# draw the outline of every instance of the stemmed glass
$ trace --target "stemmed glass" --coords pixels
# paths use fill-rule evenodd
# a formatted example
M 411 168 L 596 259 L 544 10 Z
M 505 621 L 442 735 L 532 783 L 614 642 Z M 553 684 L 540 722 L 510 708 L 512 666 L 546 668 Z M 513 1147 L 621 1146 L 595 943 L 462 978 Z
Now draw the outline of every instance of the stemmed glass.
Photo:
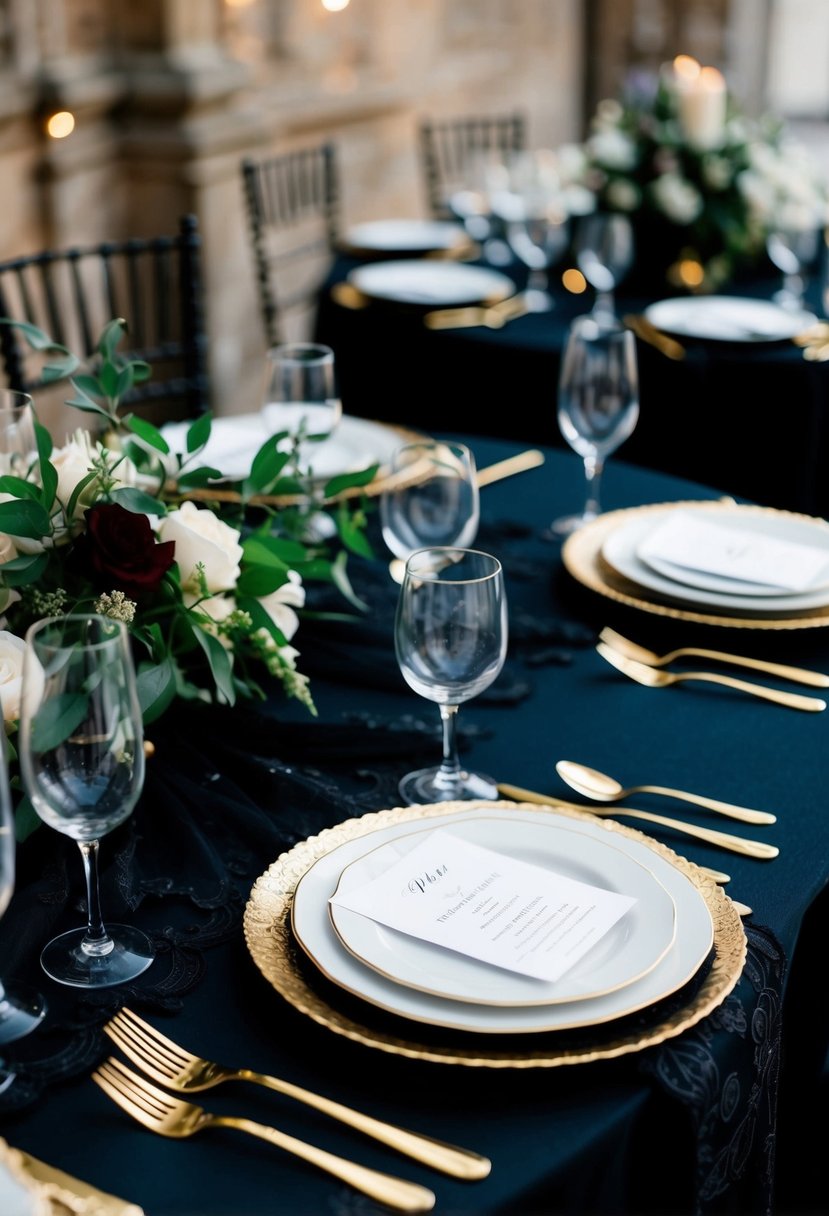
M 122 622 L 96 615 L 71 614 L 39 620 L 26 633 L 19 750 L 23 783 L 37 814 L 47 825 L 77 841 L 82 855 L 86 879 L 88 924 L 52 939 L 41 952 L 43 970 L 61 984 L 92 989 L 123 983 L 141 974 L 154 960 L 149 938 L 135 928 L 122 925 L 105 926 L 101 915 L 98 872 L 99 839 L 128 819 L 141 792 L 144 778 L 143 734 L 128 632 Z
M 323 441 L 334 431 L 342 416 L 342 407 L 336 388 L 334 351 L 328 345 L 306 342 L 279 344 L 266 352 L 266 373 L 262 412 L 265 423 L 272 434 L 285 434 L 291 436 L 301 459 L 310 459 L 308 445 Z
M 446 441 L 424 441 L 403 444 L 392 454 L 388 481 L 380 499 L 380 512 L 383 540 L 394 556 L 390 569 L 393 577 L 401 582 L 405 560 L 417 549 L 437 545 L 467 547 L 476 539 L 480 513 L 476 465 L 472 451 L 464 444 Z
M 581 217 L 576 231 L 575 250 L 577 264 L 585 278 L 597 292 L 593 308 L 594 316 L 615 319 L 616 315 L 614 291 L 629 270 L 633 260 L 634 250 L 633 229 L 628 216 L 617 212 L 596 212 Z
M 33 398 L 28 393 L 5 389 L 0 391 L 0 473 L 25 477 L 31 460 L 36 450 Z
M 770 261 L 784 274 L 782 288 L 772 297 L 775 302 L 785 308 L 794 311 L 804 309 L 805 272 L 815 261 L 818 255 L 820 231 L 816 224 L 811 227 L 777 227 L 768 234 L 766 245 Z
M 639 418 L 638 366 L 633 332 L 621 325 L 590 315 L 575 319 L 570 328 L 563 356 L 558 391 L 558 421 L 561 432 L 569 446 L 583 458 L 587 485 L 587 496 L 583 512 L 553 520 L 550 531 L 557 536 L 568 535 L 601 513 L 599 489 L 605 459 L 631 435 Z
M 550 311 L 555 305 L 548 286 L 549 271 L 565 251 L 569 237 L 566 211 L 554 152 L 546 149 L 537 150 L 515 154 L 508 163 L 503 187 L 492 192 L 492 211 L 502 220 L 508 243 L 516 257 L 530 270 L 524 297 L 529 312 Z
M 0 979 L 0 1044 L 11 1042 L 26 1035 L 40 1023 L 46 1011 L 46 1005 L 41 995 L 28 987 L 15 983 L 4 984 Z M 7 765 L 5 733 L 0 727 L 0 918 L 8 906 L 14 890 L 16 852 L 13 815 Z M 0 1092 L 4 1088 L 9 1076 L 0 1073 Z
M 506 597 L 501 563 L 493 556 L 476 550 L 443 546 L 418 550 L 408 558 L 395 616 L 395 647 L 397 660 L 405 680 L 418 694 L 439 704 L 443 730 L 443 758 L 440 766 L 411 772 L 398 783 L 401 797 L 409 804 L 497 797 L 497 783 L 487 775 L 464 770 L 459 763 L 456 732 L 457 707 L 485 690 L 499 675 L 506 657 L 508 629 Z

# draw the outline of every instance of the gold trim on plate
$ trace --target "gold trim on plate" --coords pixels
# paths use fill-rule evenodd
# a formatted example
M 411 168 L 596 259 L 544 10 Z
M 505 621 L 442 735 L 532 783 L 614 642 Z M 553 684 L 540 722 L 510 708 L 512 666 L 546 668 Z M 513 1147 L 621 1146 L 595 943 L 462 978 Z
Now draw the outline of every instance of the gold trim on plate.
M 726 998 L 738 981 L 746 958 L 747 940 L 739 914 L 725 892 L 704 871 L 669 848 L 633 828 L 580 812 L 551 806 L 557 815 L 599 823 L 607 831 L 643 841 L 687 876 L 701 892 L 714 924 L 714 952 L 710 969 L 686 1003 L 654 1025 L 614 1036 L 612 1026 L 597 1028 L 596 1040 L 569 1047 L 557 1042 L 565 1032 L 550 1032 L 543 1045 L 524 1051 L 484 1046 L 487 1036 L 475 1035 L 476 1043 L 468 1045 L 469 1035 L 447 1031 L 439 1043 L 431 1044 L 405 1038 L 385 1028 L 384 1023 L 405 1021 L 388 1015 L 376 1024 L 357 1020 L 335 1006 L 317 991 L 300 964 L 303 955 L 290 930 L 292 897 L 301 878 L 318 859 L 347 842 L 389 826 L 479 808 L 503 810 L 511 806 L 543 814 L 546 809 L 524 803 L 463 801 L 387 809 L 343 822 L 301 842 L 282 855 L 255 882 L 245 910 L 244 931 L 248 950 L 265 978 L 289 1004 L 321 1026 L 365 1046 L 408 1058 L 473 1067 L 527 1069 L 590 1062 L 629 1054 L 663 1042 L 678 1035 L 704 1018 Z M 365 1013 L 371 1020 L 373 1008 L 366 1004 Z
M 816 524 L 825 522 L 809 515 L 771 508 L 722 502 L 717 500 L 692 500 L 653 504 L 607 512 L 569 536 L 562 547 L 562 561 L 569 574 L 585 587 L 607 598 L 642 611 L 683 621 L 730 628 L 784 630 L 825 627 L 829 624 L 829 605 L 793 614 L 773 617 L 730 616 L 725 613 L 693 611 L 668 602 L 647 598 L 646 589 L 615 571 L 602 557 L 603 543 L 615 529 L 633 518 L 644 514 L 664 512 L 666 508 L 692 507 L 733 516 L 734 512 L 749 512 L 753 515 L 783 516 Z

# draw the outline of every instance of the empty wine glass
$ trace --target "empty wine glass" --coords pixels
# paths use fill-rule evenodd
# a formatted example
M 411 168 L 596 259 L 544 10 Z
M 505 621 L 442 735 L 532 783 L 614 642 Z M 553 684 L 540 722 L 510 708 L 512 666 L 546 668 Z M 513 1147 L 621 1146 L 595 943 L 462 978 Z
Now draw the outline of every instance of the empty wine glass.
M 411 772 L 399 782 L 399 792 L 407 804 L 497 797 L 497 785 L 491 777 L 463 769 L 459 762 L 455 722 L 459 705 L 479 694 L 494 681 L 502 669 L 507 649 L 507 604 L 501 563 L 489 554 L 465 548 L 435 547 L 416 551 L 407 560 L 395 618 L 395 647 L 397 660 L 406 683 L 417 693 L 439 705 L 443 729 L 443 758 L 440 766 Z
M 33 398 L 29 394 L 13 390 L 0 390 L 0 473 L 25 477 L 36 450 Z
M 272 434 L 289 436 L 301 460 L 312 460 L 310 445 L 321 442 L 334 431 L 342 416 L 342 406 L 336 391 L 334 351 L 327 345 L 306 342 L 280 344 L 269 349 L 266 355 L 266 378 L 262 412 L 266 426 Z
M 568 535 L 600 514 L 600 481 L 606 457 L 620 446 L 633 432 L 639 417 L 638 370 L 634 334 L 624 327 L 590 315 L 577 318 L 571 325 L 563 356 L 558 389 L 558 421 L 561 432 L 569 446 L 583 458 L 587 483 L 587 497 L 582 513 L 553 520 L 550 531 L 556 536 Z
M 592 313 L 598 317 L 616 318 L 614 292 L 629 270 L 633 260 L 634 250 L 633 229 L 628 216 L 617 212 L 594 212 L 580 218 L 576 233 L 575 250 L 577 264 L 585 278 L 597 292 Z
M 548 311 L 554 307 L 554 300 L 549 290 L 548 277 L 551 268 L 565 251 L 569 237 L 566 211 L 555 154 L 546 148 L 516 154 L 510 158 L 502 187 L 492 192 L 492 212 L 502 220 L 507 241 L 514 254 L 530 270 L 524 297 L 529 312 Z
M 146 935 L 126 925 L 104 926 L 100 905 L 98 871 L 99 838 L 127 820 L 143 788 L 144 772 L 142 721 L 127 630 L 124 623 L 98 615 L 72 614 L 40 620 L 26 632 L 19 751 L 24 786 L 38 816 L 53 829 L 77 841 L 84 861 L 88 924 L 50 940 L 41 953 L 41 965 L 59 983 L 91 989 L 116 985 L 140 975 L 153 961 L 153 949 Z
M 468 547 L 477 535 L 480 512 L 476 465 L 473 454 L 465 444 L 444 441 L 417 441 L 403 445 L 392 454 L 388 483 L 380 498 L 380 513 L 383 539 L 394 556 L 390 569 L 396 581 L 401 582 L 405 560 L 417 549 L 436 545 Z
M 782 288 L 771 297 L 777 304 L 789 310 L 795 311 L 804 309 L 805 275 L 807 270 L 816 261 L 819 249 L 820 230 L 816 222 L 813 226 L 799 227 L 780 226 L 771 231 L 767 238 L 766 247 L 770 259 L 783 275 Z
M 26 1035 L 40 1023 L 46 1013 L 46 1004 L 41 995 L 27 986 L 11 981 L 5 984 L 0 979 L 0 1044 L 11 1042 Z M 0 727 L 0 918 L 8 906 L 14 890 L 16 852 L 13 815 L 7 765 L 5 731 Z M 10 1073 L 0 1073 L 0 1091 L 4 1088 Z

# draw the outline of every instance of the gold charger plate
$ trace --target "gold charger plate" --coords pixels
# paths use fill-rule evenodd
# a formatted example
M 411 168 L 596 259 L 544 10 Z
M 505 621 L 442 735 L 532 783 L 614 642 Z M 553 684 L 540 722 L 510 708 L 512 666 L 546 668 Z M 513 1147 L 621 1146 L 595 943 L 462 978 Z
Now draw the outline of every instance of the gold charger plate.
M 633 518 L 652 513 L 664 512 L 666 507 L 703 509 L 718 513 L 732 513 L 736 510 L 750 510 L 754 515 L 785 516 L 815 523 L 814 517 L 793 512 L 757 506 L 742 507 L 719 501 L 690 500 L 655 504 L 607 512 L 569 536 L 562 547 L 562 561 L 569 574 L 585 587 L 607 598 L 642 611 L 683 621 L 729 628 L 787 630 L 824 627 L 829 625 L 829 605 L 788 615 L 755 617 L 746 615 L 732 616 L 724 612 L 691 610 L 657 598 L 647 598 L 644 588 L 620 574 L 609 565 L 602 555 L 603 544 L 613 531 Z
M 348 820 L 303 841 L 279 857 L 254 884 L 245 910 L 244 931 L 248 951 L 265 978 L 290 1005 L 322 1026 L 353 1041 L 395 1055 L 434 1062 L 486 1068 L 538 1068 L 590 1062 L 637 1052 L 675 1037 L 705 1017 L 724 1000 L 737 984 L 745 961 L 747 942 L 740 915 L 723 889 L 695 865 L 633 828 L 584 813 L 556 807 L 556 813 L 576 819 L 586 818 L 609 831 L 645 842 L 689 877 L 702 894 L 714 925 L 714 951 L 710 969 L 687 1000 L 654 1024 L 616 1034 L 605 1025 L 600 1036 L 575 1045 L 562 1043 L 562 1032 L 550 1032 L 543 1046 L 525 1050 L 482 1045 L 481 1037 L 442 1031 L 435 1042 L 413 1040 L 386 1027 L 406 1022 L 403 1018 L 387 1017 L 372 1024 L 372 1008 L 352 999 L 344 1009 L 327 1001 L 317 976 L 312 983 L 290 926 L 291 903 L 299 880 L 318 859 L 346 842 L 388 826 L 478 808 L 510 808 L 543 812 L 545 808 L 525 803 L 464 801 L 388 809 Z

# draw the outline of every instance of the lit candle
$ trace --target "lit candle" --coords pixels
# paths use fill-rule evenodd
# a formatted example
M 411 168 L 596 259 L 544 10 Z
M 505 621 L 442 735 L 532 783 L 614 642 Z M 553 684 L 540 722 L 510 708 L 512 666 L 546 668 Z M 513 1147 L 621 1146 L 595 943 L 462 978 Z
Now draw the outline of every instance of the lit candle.
M 674 78 L 677 92 L 679 120 L 685 137 L 690 144 L 702 151 L 718 146 L 721 142 L 726 116 L 727 97 L 725 79 L 717 69 L 712 67 L 703 67 L 691 56 L 679 55 L 674 61 Z

